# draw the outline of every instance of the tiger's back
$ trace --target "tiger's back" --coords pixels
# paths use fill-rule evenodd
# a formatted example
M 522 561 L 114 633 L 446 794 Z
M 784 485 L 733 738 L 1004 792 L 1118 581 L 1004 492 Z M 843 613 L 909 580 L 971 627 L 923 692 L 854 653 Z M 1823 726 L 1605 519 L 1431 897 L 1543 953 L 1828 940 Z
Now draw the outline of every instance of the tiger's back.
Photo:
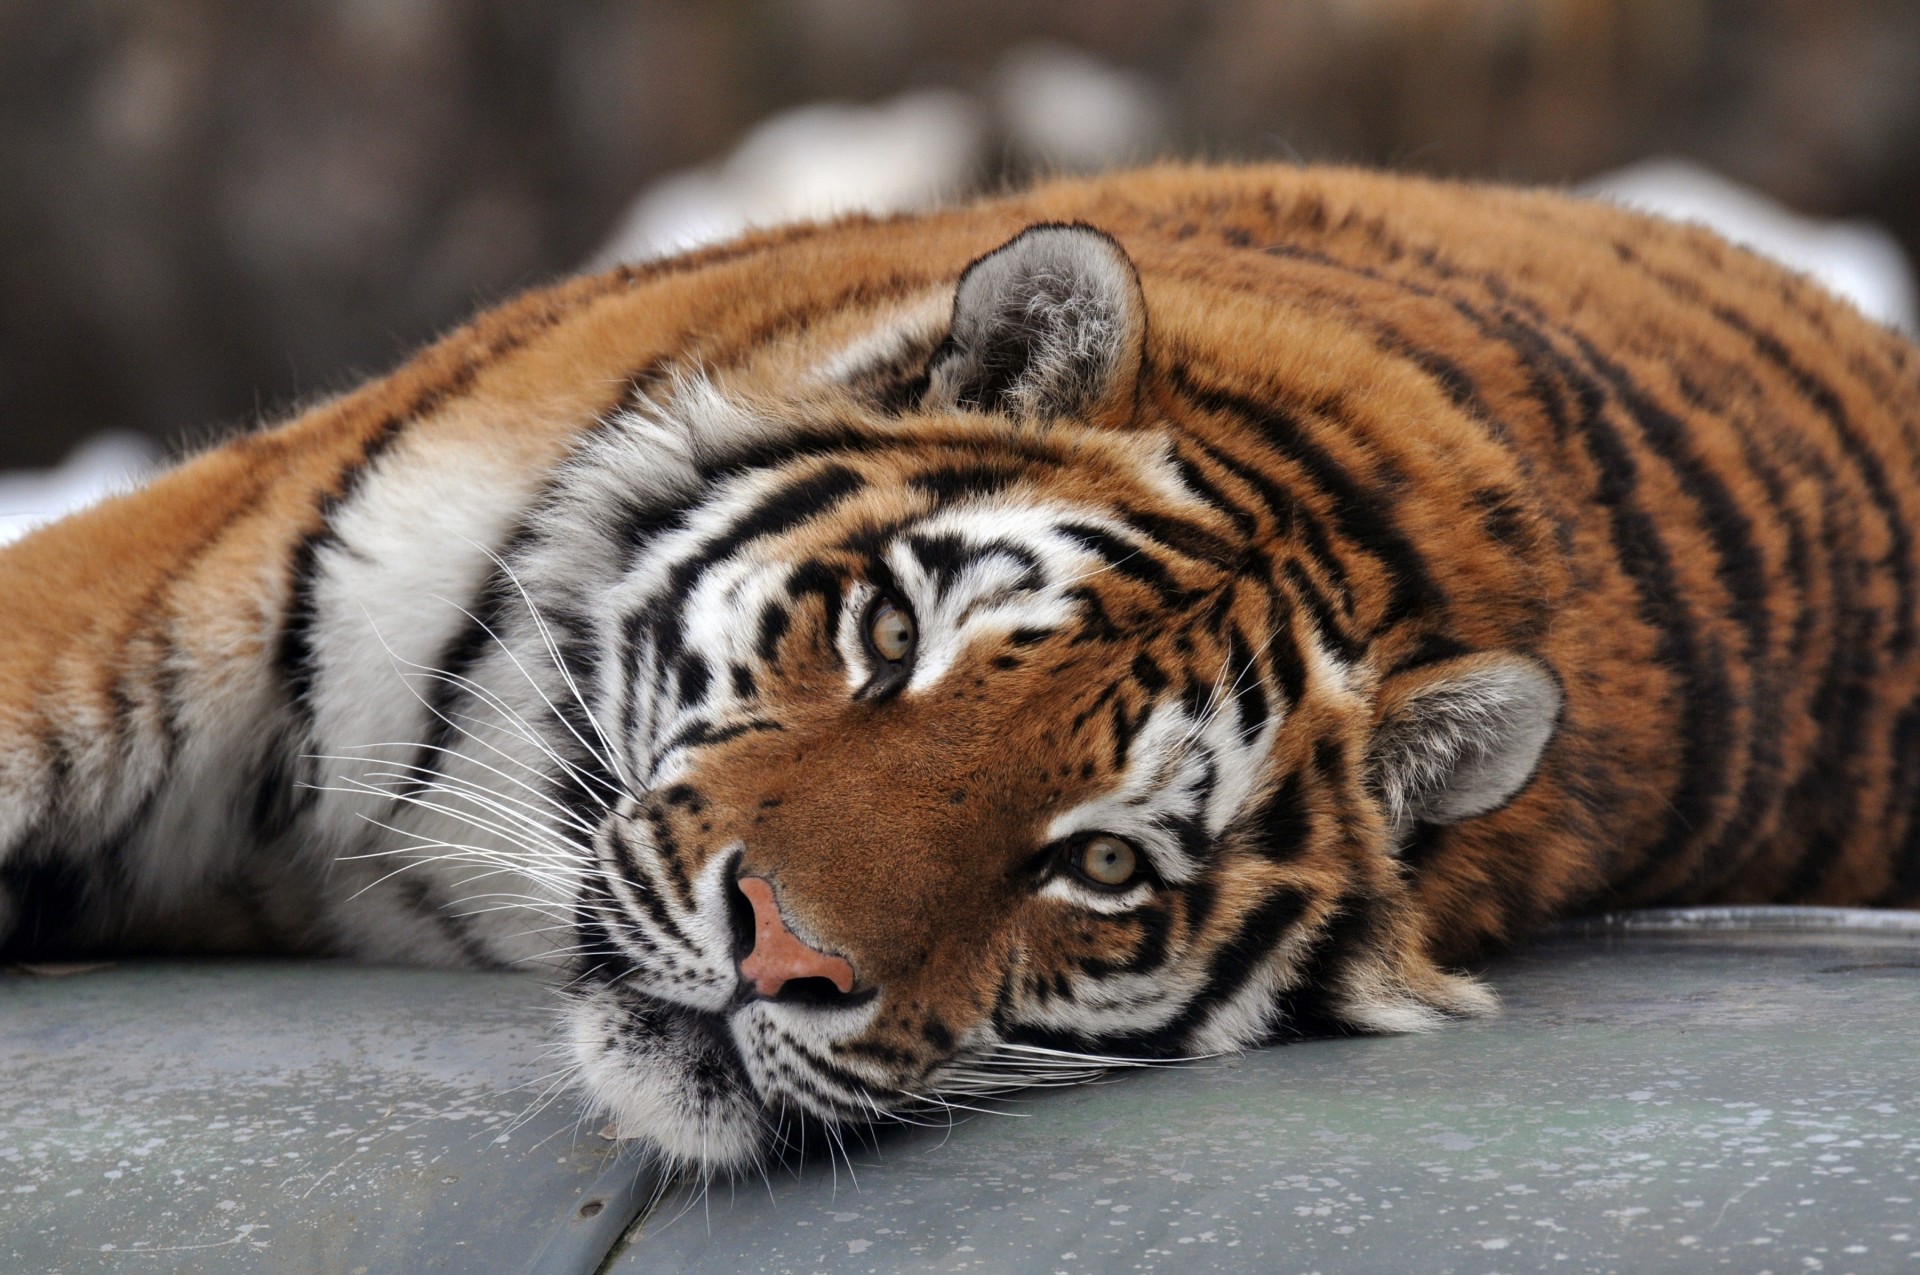
M 1706 233 L 1559 196 L 1329 170 L 1168 168 L 1035 190 L 928 215 L 793 228 L 531 294 L 475 321 L 381 381 L 191 460 L 157 481 L 0 552 L 0 949 L 12 955 L 113 948 L 290 948 L 451 963 L 510 963 L 618 948 L 664 986 L 732 987 L 772 909 L 864 971 L 890 968 L 848 846 L 898 819 L 896 859 L 928 884 L 887 896 L 970 935 L 1015 924 L 951 881 L 961 846 L 1034 837 L 1022 814 L 1165 801 L 1135 839 L 1057 833 L 1060 846 L 1154 859 L 1135 896 L 1035 887 L 1088 910 L 966 957 L 994 976 L 913 991 L 912 1006 L 943 1005 L 912 1045 L 865 1043 L 873 1057 L 953 1056 L 976 1033 L 1154 1052 L 1231 1046 L 1324 1011 L 1357 1026 L 1413 1025 L 1482 1005 L 1444 966 L 1575 910 L 1679 901 L 1920 903 L 1919 354 L 1811 285 Z M 819 697 L 873 653 L 832 630 L 880 587 L 973 682 Z M 1032 622 L 978 636 L 967 617 L 1005 598 L 939 610 L 995 554 L 1025 568 Z M 1130 977 L 1133 1024 L 1110 1039 L 1091 1005 Z M 455 907 L 493 872 L 519 882 L 484 909 Z M 788 859 L 754 870 L 756 828 L 778 827 Z M 371 747 L 397 750 L 377 783 L 354 777 Z M 605 1038 L 664 1021 L 652 1000 Z M 636 758 L 694 779 L 639 783 Z M 889 774 L 866 730 L 911 760 Z
M 1241 191 L 1157 222 L 1211 243 L 1210 283 L 1239 270 L 1260 277 L 1256 292 L 1335 317 L 1325 344 L 1279 329 L 1248 344 L 1332 367 L 1331 375 L 1191 347 L 1172 358 L 1172 385 L 1195 363 L 1240 400 L 1242 419 L 1268 421 L 1329 457 L 1343 482 L 1381 503 L 1460 464 L 1477 469 L 1426 511 L 1375 504 L 1362 522 L 1406 525 L 1406 547 L 1457 610 L 1510 561 L 1538 582 L 1517 586 L 1538 616 L 1492 627 L 1525 642 L 1530 625 L 1568 690 L 1564 721 L 1540 779 L 1508 818 L 1424 832 L 1406 855 L 1433 903 L 1477 914 L 1463 928 L 1497 936 L 1566 908 L 1708 901 L 1911 904 L 1920 892 L 1920 841 L 1915 841 L 1914 522 L 1920 374 L 1912 345 L 1804 282 L 1702 231 L 1549 197 L 1497 191 L 1405 190 L 1389 179 L 1355 177 L 1329 191 Z M 1490 444 L 1510 454 L 1515 469 L 1446 454 Z M 1447 637 L 1473 645 L 1491 634 L 1456 628 Z M 1420 397 L 1391 403 L 1388 387 Z

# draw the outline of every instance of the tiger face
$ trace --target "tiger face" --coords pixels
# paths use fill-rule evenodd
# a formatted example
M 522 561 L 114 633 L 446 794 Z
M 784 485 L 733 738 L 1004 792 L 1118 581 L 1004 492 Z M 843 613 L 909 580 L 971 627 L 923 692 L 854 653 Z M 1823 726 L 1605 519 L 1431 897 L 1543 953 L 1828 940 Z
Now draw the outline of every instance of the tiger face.
M 776 1153 L 814 1128 L 909 1116 L 960 1096 L 1088 1072 L 1114 1060 L 1213 1054 L 1328 1023 L 1400 1031 L 1489 1008 L 1487 992 L 1434 966 L 1393 852 L 1414 823 L 1462 820 L 1500 806 L 1526 783 L 1553 731 L 1561 696 L 1546 668 L 1515 652 L 1456 652 L 1413 668 L 1382 669 L 1327 634 L 1292 557 L 1294 531 L 1272 511 L 1250 513 L 1174 449 L 1179 409 L 1154 390 L 1145 298 L 1115 241 L 1084 226 L 1040 226 L 970 266 L 938 331 L 907 336 L 880 361 L 906 371 L 875 392 L 871 366 L 774 399 L 687 378 L 663 399 L 606 423 L 563 472 L 516 557 L 587 710 L 555 731 L 554 748 L 596 772 L 591 861 L 579 871 L 570 1033 L 589 1088 L 625 1132 L 681 1163 L 728 1171 Z

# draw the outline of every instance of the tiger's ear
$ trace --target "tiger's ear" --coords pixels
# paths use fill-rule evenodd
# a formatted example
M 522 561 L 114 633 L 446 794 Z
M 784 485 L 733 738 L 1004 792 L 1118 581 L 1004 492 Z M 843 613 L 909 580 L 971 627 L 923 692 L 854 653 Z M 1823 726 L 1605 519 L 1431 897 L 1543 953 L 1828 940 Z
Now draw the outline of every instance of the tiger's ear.
M 1485 652 L 1438 661 L 1389 678 L 1376 702 L 1376 723 L 1368 753 L 1370 779 L 1385 808 L 1397 844 L 1415 822 L 1449 824 L 1490 812 L 1506 803 L 1528 784 L 1559 721 L 1563 698 L 1559 682 L 1544 663 L 1513 652 Z
M 957 287 L 949 336 L 935 352 L 928 367 L 927 406 L 1003 412 L 1023 420 L 1073 417 L 1118 424 L 1131 415 L 1145 339 L 1145 308 L 1137 271 L 1115 239 L 1084 224 L 1034 225 L 968 266 Z

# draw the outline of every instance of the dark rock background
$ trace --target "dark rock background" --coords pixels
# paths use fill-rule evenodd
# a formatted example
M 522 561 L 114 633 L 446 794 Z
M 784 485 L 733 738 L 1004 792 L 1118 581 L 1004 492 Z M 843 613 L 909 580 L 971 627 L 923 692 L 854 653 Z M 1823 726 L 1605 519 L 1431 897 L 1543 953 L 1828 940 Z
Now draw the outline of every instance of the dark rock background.
M 1180 153 L 1364 161 L 1440 173 L 1562 183 L 1653 153 L 1689 155 L 1810 213 L 1876 218 L 1920 252 L 1920 3 L 1907 0 L 769 0 L 0 0 L 0 468 L 49 463 L 98 428 L 127 427 L 178 445 L 253 421 L 377 371 L 489 300 L 565 272 L 587 257 L 649 178 L 716 154 L 765 113 L 810 99 L 870 99 L 930 83 L 975 88 L 1007 48 L 1036 37 L 1063 41 L 1145 75 L 1164 92 Z

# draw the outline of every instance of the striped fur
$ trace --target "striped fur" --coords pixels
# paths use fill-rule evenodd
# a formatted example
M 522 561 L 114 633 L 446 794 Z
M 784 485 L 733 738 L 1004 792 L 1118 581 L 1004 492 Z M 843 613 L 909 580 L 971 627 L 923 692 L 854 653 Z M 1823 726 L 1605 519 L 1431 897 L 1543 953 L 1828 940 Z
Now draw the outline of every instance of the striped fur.
M 1557 196 L 1329 170 L 1168 168 L 1035 190 L 927 216 L 787 229 L 534 293 L 480 318 L 379 382 L 182 463 L 157 481 L 0 550 L 0 950 L 8 958 L 116 950 L 294 950 L 453 965 L 547 965 L 564 989 L 584 1083 L 625 1129 L 680 1161 L 728 1169 L 773 1153 L 812 1127 L 904 1117 L 972 1093 L 1331 1028 L 1410 1030 L 1491 1008 L 1489 993 L 1451 968 L 1577 909 L 1678 902 L 1920 903 L 1920 354 L 1812 286 L 1704 233 Z M 854 990 L 749 996 L 737 968 L 755 939 L 741 876 L 771 881 L 784 925 L 856 971 Z M 1139 875 L 1111 889 L 1071 870 L 1075 849 L 1104 836 L 1132 847 Z M 881 600 L 913 616 L 911 659 L 880 658 L 868 631 Z

